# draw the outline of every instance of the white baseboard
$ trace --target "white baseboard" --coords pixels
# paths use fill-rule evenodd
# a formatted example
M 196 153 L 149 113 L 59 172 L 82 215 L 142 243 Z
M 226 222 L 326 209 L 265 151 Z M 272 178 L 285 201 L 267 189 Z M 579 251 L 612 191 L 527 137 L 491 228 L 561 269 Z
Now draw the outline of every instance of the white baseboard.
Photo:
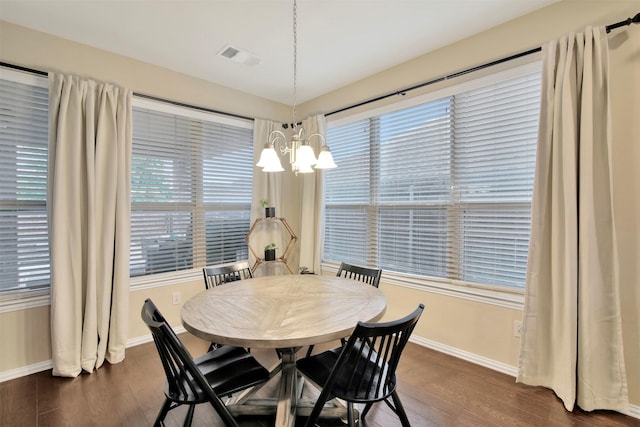
M 129 339 L 126 344 L 126 348 L 128 348 L 147 343 L 152 341 L 153 339 L 151 334 L 145 335 Z M 172 328 L 176 334 L 179 334 L 187 332 L 183 326 L 177 326 Z
M 517 367 L 500 362 L 462 350 L 434 341 L 413 335 L 410 340 L 410 341 L 428 348 L 436 350 L 441 352 L 491 369 L 500 372 L 507 374 L 514 377 L 517 375 Z
M 629 411 L 620 411 L 623 413 L 627 415 L 635 418 L 640 419 L 640 406 L 634 405 L 629 405 Z
M 44 361 L 18 368 L 6 371 L 0 372 L 0 383 L 25 376 L 29 375 L 43 371 L 53 368 L 53 363 L 51 359 Z
M 470 362 L 511 376 L 515 378 L 517 375 L 517 367 L 500 362 L 462 350 L 434 341 L 413 335 L 410 339 L 410 341 L 422 346 L 465 360 Z M 620 411 L 621 413 L 635 418 L 640 419 L 640 406 L 636 405 L 629 405 L 629 411 Z
M 517 367 L 500 362 L 462 350 L 434 341 L 413 335 L 410 341 L 422 346 L 456 357 L 487 368 L 515 377 L 517 376 Z M 45 361 L 8 371 L 0 372 L 0 383 L 32 374 L 50 369 L 54 366 L 52 360 Z M 134 338 L 127 340 L 126 348 L 132 347 L 152 341 L 152 336 L 150 334 Z M 620 411 L 624 414 L 635 418 L 640 419 L 640 406 L 630 404 L 629 411 Z M 175 332 L 178 334 L 186 332 L 183 326 L 174 327 Z
M 53 368 L 53 362 L 51 359 L 11 370 L 0 372 L 0 383 L 36 373 L 48 370 Z M 146 335 L 130 339 L 126 342 L 126 348 L 132 347 L 152 341 L 152 334 Z M 179 326 L 172 329 L 178 334 L 186 332 L 183 326 Z

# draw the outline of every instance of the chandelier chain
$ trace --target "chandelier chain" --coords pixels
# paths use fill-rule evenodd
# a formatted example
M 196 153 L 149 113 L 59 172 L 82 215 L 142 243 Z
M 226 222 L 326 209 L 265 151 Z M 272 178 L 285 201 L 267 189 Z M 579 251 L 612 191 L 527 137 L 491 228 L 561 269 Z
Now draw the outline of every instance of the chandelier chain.
M 292 126 L 295 131 L 296 125 L 296 118 L 297 96 L 297 5 L 296 0 L 294 0 L 293 5 L 293 117 Z

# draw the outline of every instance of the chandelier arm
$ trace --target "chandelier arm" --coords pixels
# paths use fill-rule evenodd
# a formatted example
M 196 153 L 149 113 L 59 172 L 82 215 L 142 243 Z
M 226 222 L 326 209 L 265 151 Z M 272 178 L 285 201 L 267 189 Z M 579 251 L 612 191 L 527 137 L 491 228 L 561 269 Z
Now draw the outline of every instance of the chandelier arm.
M 276 146 L 281 155 L 284 155 L 291 152 L 293 148 L 290 148 L 286 137 L 284 133 L 278 130 L 273 130 L 269 136 L 269 140 L 268 144 L 272 146 L 275 150 Z
M 269 144 L 275 144 L 275 142 L 279 139 L 281 139 L 285 141 L 286 144 L 286 137 L 283 132 L 282 132 L 278 130 L 273 130 L 269 135 L 269 139 L 268 137 Z
M 309 135 L 307 139 L 309 140 L 310 139 L 313 137 L 319 137 L 322 141 L 322 142 L 321 146 L 326 146 L 326 140 L 324 136 L 322 134 L 318 133 L 314 133 L 314 134 Z

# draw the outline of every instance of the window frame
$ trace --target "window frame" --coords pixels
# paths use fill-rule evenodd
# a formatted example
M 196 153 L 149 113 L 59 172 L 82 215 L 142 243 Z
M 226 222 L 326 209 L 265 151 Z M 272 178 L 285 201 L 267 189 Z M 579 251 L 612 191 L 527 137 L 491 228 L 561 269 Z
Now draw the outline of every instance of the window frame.
M 206 262 L 206 239 L 193 239 L 192 241 L 193 247 L 193 267 L 188 269 L 135 276 L 130 276 L 130 289 L 134 291 L 180 284 L 190 281 L 201 280 L 202 276 L 202 268 Z M 132 107 L 148 109 L 163 113 L 184 116 L 189 118 L 250 129 L 254 129 L 254 120 L 237 118 L 190 108 L 165 102 L 134 96 L 132 100 Z M 204 200 L 204 184 L 202 178 L 202 170 L 193 170 L 193 177 L 195 200 L 190 203 L 179 203 L 190 210 L 194 216 L 194 235 L 204 230 L 207 203 Z M 149 207 L 153 210 L 157 203 L 140 203 Z M 134 203 L 132 199 L 131 206 L 132 216 L 134 209 Z M 251 200 L 249 200 L 247 208 L 251 209 Z M 203 247 L 195 248 L 200 242 Z M 250 227 L 250 219 L 247 226 Z
M 232 117 L 205 111 L 199 111 L 197 107 L 191 108 L 173 105 L 169 102 L 153 101 L 143 97 L 139 97 L 134 94 L 132 98 L 132 106 L 156 110 L 168 112 L 173 115 L 177 110 L 181 116 L 186 112 L 193 118 L 211 121 L 214 116 L 215 122 L 253 129 L 254 124 L 253 120 Z M 0 295 L 0 313 L 22 310 L 50 305 L 50 285 L 42 286 L 4 293 Z M 134 291 L 177 284 L 182 284 L 188 281 L 201 279 L 201 267 L 194 267 L 193 269 L 135 277 L 130 278 L 129 287 L 130 291 Z M 4 67 L 0 67 L 1 78 L 22 83 L 37 86 L 48 89 L 48 76 L 35 74 Z M 202 194 L 202 182 L 195 180 L 198 190 Z M 203 216 L 207 209 L 201 209 Z M 250 209 L 251 201 L 247 203 Z
M 0 313 L 26 309 L 49 305 L 50 303 L 50 283 L 48 284 L 11 290 L 0 294 Z M 48 77 L 6 67 L 0 67 L 0 78 L 5 80 L 46 89 L 48 94 Z M 43 208 L 46 212 L 46 200 L 40 202 L 28 201 L 21 204 L 29 206 L 29 210 L 36 208 Z M 21 203 L 15 200 L 14 206 L 17 208 Z M 48 146 L 49 141 L 47 136 L 45 143 Z M 47 117 L 48 115 L 48 103 L 47 105 Z M 12 205 L 9 201 L 8 206 Z
M 440 294 L 519 310 L 523 309 L 524 301 L 524 289 L 511 286 L 487 285 L 466 282 L 462 280 L 424 276 L 413 274 L 384 271 L 384 282 L 421 291 L 428 291 Z M 515 64 L 510 64 L 510 68 L 494 71 L 489 74 L 439 88 L 413 97 L 349 115 L 327 121 L 327 128 L 330 129 L 367 119 L 373 119 L 385 114 L 420 105 L 465 92 L 492 85 L 513 78 L 537 72 L 542 73 L 542 65 L 539 55 Z M 324 247 L 321 264 L 322 272 L 336 273 L 340 262 L 324 260 Z M 378 211 L 385 209 L 385 203 L 377 205 L 358 205 L 369 211 L 369 216 L 376 216 Z M 371 254 L 372 248 L 367 255 L 367 262 L 372 263 Z M 378 247 L 376 242 L 371 248 Z M 323 210 L 326 203 L 323 199 Z M 348 206 L 356 208 L 356 204 Z

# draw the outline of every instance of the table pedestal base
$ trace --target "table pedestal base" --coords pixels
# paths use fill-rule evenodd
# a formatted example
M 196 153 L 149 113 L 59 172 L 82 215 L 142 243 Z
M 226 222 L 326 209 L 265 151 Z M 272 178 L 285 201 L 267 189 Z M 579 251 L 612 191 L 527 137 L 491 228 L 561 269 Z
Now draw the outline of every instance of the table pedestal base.
M 277 398 L 252 398 L 259 388 L 248 393 L 239 396 L 227 405 L 233 416 L 248 415 L 265 416 L 276 415 L 275 426 L 280 427 L 294 427 L 297 416 L 306 417 L 310 415 L 315 404 L 314 400 L 301 398 L 305 382 L 303 377 L 298 372 L 295 365 L 295 354 L 298 348 L 292 349 L 281 349 L 282 360 L 272 371 L 272 377 L 280 371 L 281 375 Z M 321 413 L 321 417 L 347 419 L 347 408 L 335 399 L 326 403 Z M 357 409 L 354 415 L 358 416 Z

